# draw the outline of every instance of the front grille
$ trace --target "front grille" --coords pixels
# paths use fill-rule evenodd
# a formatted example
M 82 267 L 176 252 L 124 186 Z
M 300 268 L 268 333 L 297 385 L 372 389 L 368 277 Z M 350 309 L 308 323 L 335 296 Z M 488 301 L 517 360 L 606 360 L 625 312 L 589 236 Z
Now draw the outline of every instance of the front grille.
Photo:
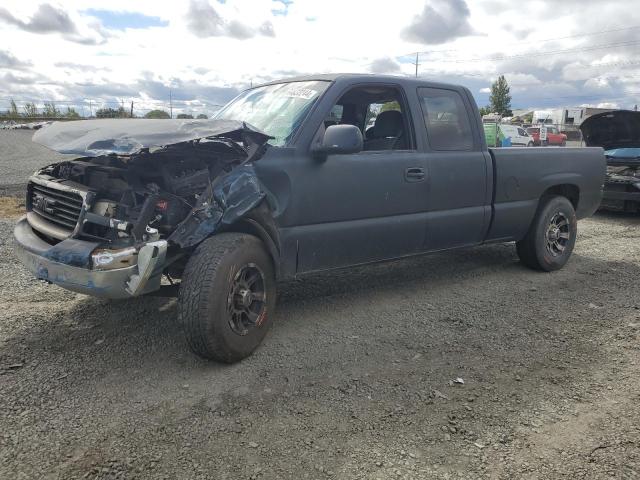
M 83 197 L 77 193 L 61 189 L 54 188 L 37 183 L 31 182 L 29 186 L 29 197 L 30 210 L 54 226 L 67 231 L 70 235 L 75 228 L 79 218 L 83 203 Z

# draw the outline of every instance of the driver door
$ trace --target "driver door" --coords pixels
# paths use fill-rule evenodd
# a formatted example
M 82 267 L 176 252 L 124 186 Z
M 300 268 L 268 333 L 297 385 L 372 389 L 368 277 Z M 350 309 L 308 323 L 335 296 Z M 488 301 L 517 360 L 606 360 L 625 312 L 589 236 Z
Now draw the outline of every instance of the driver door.
M 426 162 L 425 156 L 417 150 L 413 118 L 401 86 L 354 87 L 343 96 L 342 109 L 331 108 L 331 113 L 341 109 L 349 115 L 333 121 L 358 125 L 365 137 L 365 149 L 359 153 L 330 155 L 323 161 L 309 157 L 297 172 L 291 172 L 292 192 L 296 213 L 295 237 L 298 243 L 298 273 L 346 266 L 399 257 L 419 252 L 425 243 L 427 201 Z M 371 121 L 371 104 L 379 102 L 378 98 L 394 105 L 402 114 L 404 140 L 400 142 L 367 141 L 367 131 L 376 123 Z M 354 103 L 362 102 L 366 99 L 366 108 L 354 107 Z M 385 117 L 400 117 L 394 114 Z M 375 149 L 385 146 L 384 150 Z

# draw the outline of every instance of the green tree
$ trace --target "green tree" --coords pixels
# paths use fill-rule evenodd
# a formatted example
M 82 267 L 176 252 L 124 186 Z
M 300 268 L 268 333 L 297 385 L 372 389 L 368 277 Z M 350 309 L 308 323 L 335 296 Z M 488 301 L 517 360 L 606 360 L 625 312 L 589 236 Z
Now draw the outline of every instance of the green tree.
M 389 111 L 393 110 L 397 111 L 401 111 L 400 105 L 399 105 L 398 101 L 393 101 L 383 104 L 380 110 L 380 113 L 385 111 Z
M 200 114 L 195 118 L 200 119 L 208 119 L 207 115 L 205 114 Z
M 492 84 L 490 98 L 490 107 L 492 111 L 499 114 L 504 117 L 508 117 L 512 116 L 511 105 L 511 100 L 510 89 L 504 75 L 500 75 L 496 81 Z
M 81 117 L 80 116 L 75 109 L 76 108 L 71 107 L 67 107 L 67 111 L 64 115 L 65 118 L 70 119 L 78 119 Z
M 491 112 L 492 114 L 490 106 L 486 106 L 484 107 L 480 107 L 479 109 L 480 116 L 489 115 Z
M 53 102 L 48 102 L 44 104 L 43 116 L 47 118 L 55 118 L 60 116 L 60 111 L 58 110 Z
M 169 119 L 170 117 L 169 113 L 163 110 L 157 109 L 149 111 L 146 115 L 145 113 L 145 118 L 152 119 Z
M 34 102 L 27 102 L 23 107 L 25 117 L 36 117 L 38 116 L 38 112 L 37 107 Z
M 129 118 L 131 113 L 127 112 L 122 106 L 116 109 L 109 107 L 102 108 L 97 110 L 95 116 L 98 118 Z
M 10 108 L 8 112 L 7 111 L 7 116 L 10 118 L 15 119 L 19 117 L 17 106 L 14 100 L 12 98 L 10 101 Z
M 178 114 L 176 118 L 181 119 L 192 119 L 194 118 L 193 115 L 189 114 L 181 113 L 182 114 Z

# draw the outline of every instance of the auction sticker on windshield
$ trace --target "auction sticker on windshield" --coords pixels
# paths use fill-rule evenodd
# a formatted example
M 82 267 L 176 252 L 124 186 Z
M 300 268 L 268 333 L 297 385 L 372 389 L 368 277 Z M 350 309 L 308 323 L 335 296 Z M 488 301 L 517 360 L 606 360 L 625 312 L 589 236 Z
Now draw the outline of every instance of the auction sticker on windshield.
M 297 88 L 286 92 L 286 96 L 292 98 L 301 98 L 306 100 L 310 100 L 318 94 L 317 90 L 306 88 Z

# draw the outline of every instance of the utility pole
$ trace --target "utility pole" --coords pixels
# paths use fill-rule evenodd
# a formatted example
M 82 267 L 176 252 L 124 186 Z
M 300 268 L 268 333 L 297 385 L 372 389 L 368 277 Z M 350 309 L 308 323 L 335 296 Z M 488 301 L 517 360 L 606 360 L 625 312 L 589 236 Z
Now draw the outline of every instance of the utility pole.
M 130 112 L 130 117 L 133 118 L 133 113 L 134 103 L 132 99 L 131 103 Z
M 413 62 L 411 63 L 415 65 L 415 76 L 417 79 L 418 75 L 419 59 L 419 52 L 416 52 L 415 56 L 416 54 L 415 62 Z
M 170 108 L 170 116 L 171 120 L 173 118 L 172 111 L 172 91 L 170 88 L 169 92 Z

